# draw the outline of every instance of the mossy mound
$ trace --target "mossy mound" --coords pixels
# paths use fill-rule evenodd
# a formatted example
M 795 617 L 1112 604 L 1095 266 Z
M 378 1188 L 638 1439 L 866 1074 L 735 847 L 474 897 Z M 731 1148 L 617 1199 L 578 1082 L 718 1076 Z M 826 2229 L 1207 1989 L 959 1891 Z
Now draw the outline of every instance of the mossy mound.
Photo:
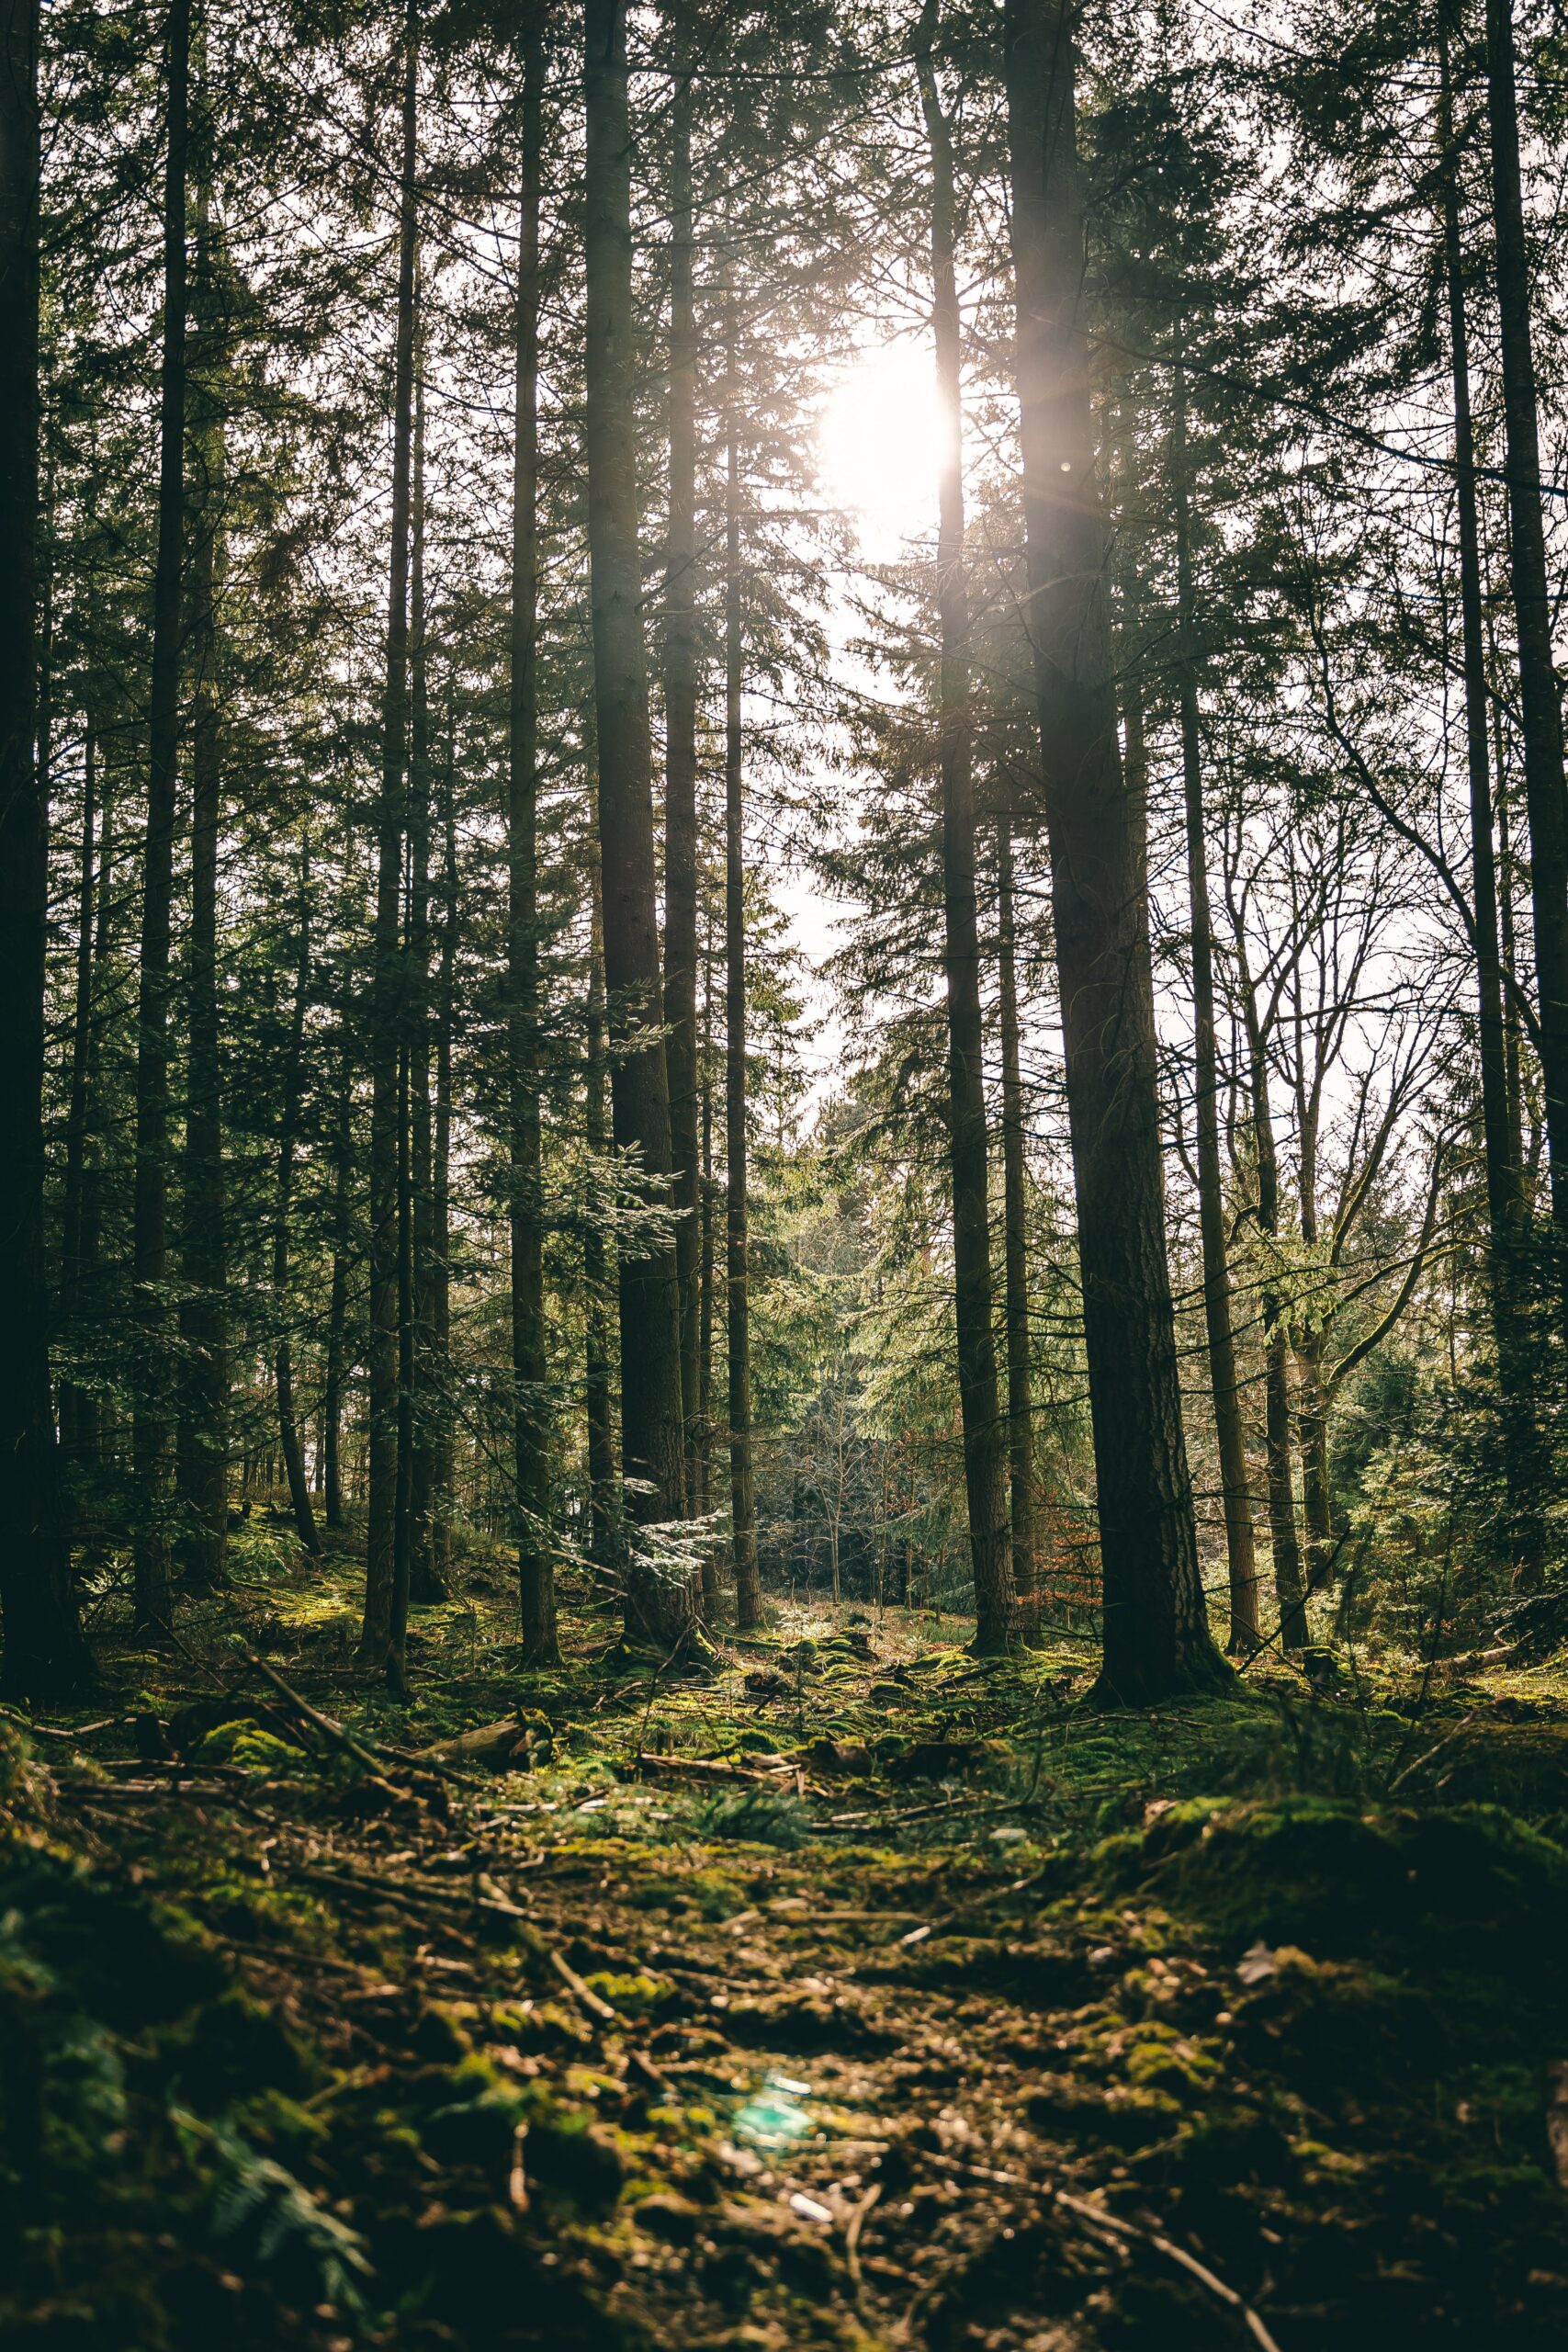
M 1560 1945 L 1568 1924 L 1568 1850 L 1498 1807 L 1480 1804 L 1431 1812 L 1393 1810 L 1371 1814 L 1344 1800 L 1306 1796 L 1250 1803 L 1197 1799 L 1170 1806 L 1141 1836 L 1108 1841 L 1099 1856 L 1117 1878 L 1157 1893 L 1162 1903 L 1228 1935 L 1302 1945 L 1326 1955 L 1363 1952 L 1379 1939 L 1430 1931 L 1495 1948 L 1512 1963 L 1530 1946 Z

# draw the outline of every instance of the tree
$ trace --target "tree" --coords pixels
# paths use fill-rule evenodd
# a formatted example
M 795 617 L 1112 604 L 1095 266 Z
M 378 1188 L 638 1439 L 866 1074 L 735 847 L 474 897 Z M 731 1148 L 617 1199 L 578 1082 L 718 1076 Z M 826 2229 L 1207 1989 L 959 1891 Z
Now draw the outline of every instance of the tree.
M 547 1361 L 543 1250 L 543 1171 L 538 1071 L 540 1015 L 537 788 L 538 439 L 537 390 L 541 290 L 539 239 L 545 54 L 542 11 L 531 6 L 523 28 L 523 141 L 516 293 L 516 384 L 513 426 L 511 673 L 508 806 L 511 1160 L 508 1210 L 511 1250 L 514 1455 L 519 1525 L 520 1594 L 525 1657 L 531 1662 L 553 1662 L 558 1655 L 553 1556 L 550 1546 L 550 1464 L 546 1411 Z
M 1128 792 L 1122 765 L 1104 610 L 1107 535 L 1095 469 L 1085 328 L 1077 311 L 1083 271 L 1076 163 L 1076 29 L 1069 11 L 1043 0 L 1009 0 L 1004 30 L 1019 405 L 1029 593 L 1027 621 L 1038 695 L 1096 1464 L 1105 1612 L 1104 1697 L 1136 1705 L 1176 1690 L 1219 1688 L 1227 1673 L 1208 1633 L 1181 1419 L 1161 1179 L 1144 811 Z
M 1197 684 L 1191 643 L 1194 590 L 1187 470 L 1185 370 L 1179 365 L 1175 376 L 1171 429 L 1170 470 L 1176 543 L 1179 647 L 1178 684 L 1191 943 L 1194 1041 L 1193 1086 L 1204 1311 L 1219 1456 L 1230 1600 L 1229 1650 L 1244 1656 L 1258 1646 L 1260 1635 L 1251 1501 L 1234 1337 L 1220 1144 L 1220 1081 L 1213 965 L 1214 940 L 1207 866 L 1208 853 Z
M 226 489 L 222 319 L 220 311 L 218 237 L 213 220 L 211 111 L 204 78 L 200 83 L 191 352 L 193 510 L 187 662 L 191 679 L 191 895 L 187 982 L 188 1057 L 183 1199 L 181 1336 L 186 1357 L 176 1443 L 176 1487 L 186 1524 L 178 1544 L 182 1584 L 199 1592 L 220 1588 L 225 1580 L 228 1449 L 227 1283 L 218 960 L 220 837 L 222 797 L 221 701 L 218 607 Z
M 179 723 L 182 581 L 186 544 L 186 267 L 190 0 L 171 0 L 165 30 L 166 135 L 164 188 L 164 301 L 156 558 L 152 596 L 152 643 L 148 743 L 147 826 L 143 858 L 136 1084 L 133 1268 L 139 1314 L 150 1342 L 133 1442 L 139 1492 L 133 1545 L 138 1629 L 165 1634 L 170 1619 L 170 1555 L 165 1484 L 170 1430 L 165 1398 L 169 1379 L 164 1348 L 170 1096 L 171 935 Z
M 738 1627 L 744 1632 L 761 1624 L 763 1611 L 758 1573 L 751 1390 L 748 1104 L 744 751 L 742 730 L 743 649 L 739 458 L 731 312 L 728 391 L 725 620 L 726 729 L 725 920 L 726 960 L 726 1277 L 731 1533 Z
M 665 922 L 663 982 L 674 1202 L 681 1215 L 676 1230 L 676 1261 L 680 1295 L 682 1402 L 687 1422 L 686 1484 L 689 1498 L 695 1487 L 700 1329 L 698 1079 L 696 1000 L 699 875 L 697 788 L 698 662 L 695 418 L 698 340 L 694 298 L 693 85 L 683 19 L 676 10 L 677 53 L 671 109 L 671 329 L 668 435 L 669 511 L 665 555 L 664 668 L 665 769 Z
M 370 1020 L 371 1124 L 369 1155 L 370 1206 L 368 1502 L 366 1603 L 359 1654 L 362 1665 L 384 1675 L 394 1690 L 403 1689 L 410 1562 L 406 1501 L 408 1394 L 399 1340 L 409 1320 L 400 1303 L 400 1157 L 404 1146 L 400 1075 L 404 1022 L 401 907 L 409 698 L 409 586 L 415 334 L 418 31 L 414 0 L 411 0 L 403 35 L 389 567 L 381 720 L 381 771 L 377 819 L 377 880 Z
M 43 1222 L 43 1089 L 47 805 L 35 737 L 39 401 L 38 12 L 31 0 L 6 0 L 0 17 L 0 1121 L 6 1145 L 0 1156 L 0 1307 L 7 1338 L 0 1355 L 0 1604 L 5 1634 L 4 1688 L 12 1696 L 57 1699 L 79 1686 L 88 1672 L 59 1510 L 56 1447 L 51 1404 Z
M 930 151 L 932 322 L 942 430 L 936 588 L 941 640 L 939 747 L 948 1060 L 948 1125 L 952 1182 L 958 1370 L 976 1611 L 976 1647 L 983 1652 L 1006 1649 L 1017 1639 L 1016 1609 L 1005 1475 L 1005 1426 L 999 1409 L 993 1315 L 979 940 L 976 899 L 976 834 L 971 752 L 968 592 L 964 576 L 961 321 L 955 273 L 952 142 L 931 57 L 940 0 L 927 0 L 917 38 L 919 88 Z
M 1504 424 L 1507 462 L 1510 582 L 1516 632 L 1538 1003 L 1538 1035 L 1560 1282 L 1568 1283 L 1568 798 L 1565 795 L 1561 699 L 1552 648 L 1552 595 L 1548 575 L 1541 504 L 1541 472 L 1529 276 L 1521 187 L 1512 0 L 1486 0 L 1486 60 Z
M 586 130 L 584 210 L 587 396 L 585 431 L 604 963 L 613 1047 L 611 1090 L 614 1138 L 657 1193 L 666 1189 L 671 1172 L 670 1105 L 663 1045 L 651 796 L 651 745 L 641 603 L 635 401 L 635 325 L 631 286 L 630 141 L 624 0 L 587 0 L 584 17 Z M 624 1476 L 632 1485 L 634 1518 L 671 1520 L 683 1515 L 685 1433 L 681 1388 L 680 1304 L 672 1242 L 637 1240 L 619 1251 L 619 1307 Z M 682 1639 L 692 1614 L 689 1593 L 632 1557 L 626 1575 L 626 1634 L 671 1649 Z

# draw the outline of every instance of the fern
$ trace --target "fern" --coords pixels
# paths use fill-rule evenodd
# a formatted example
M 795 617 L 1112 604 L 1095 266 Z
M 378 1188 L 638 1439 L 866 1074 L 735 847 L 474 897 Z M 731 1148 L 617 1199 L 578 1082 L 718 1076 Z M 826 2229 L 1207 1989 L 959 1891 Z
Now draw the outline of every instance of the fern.
M 362 2284 L 374 2275 L 361 2237 L 329 2211 L 280 2162 L 258 2153 L 225 2125 L 207 2125 L 182 2111 L 174 2118 L 183 2134 L 194 2134 L 210 2143 L 222 2168 L 211 2211 L 213 2237 L 221 2245 L 243 2247 L 260 2267 L 284 2263 L 308 2270 L 320 2285 L 321 2298 L 357 2320 L 367 2316 L 367 2306 Z

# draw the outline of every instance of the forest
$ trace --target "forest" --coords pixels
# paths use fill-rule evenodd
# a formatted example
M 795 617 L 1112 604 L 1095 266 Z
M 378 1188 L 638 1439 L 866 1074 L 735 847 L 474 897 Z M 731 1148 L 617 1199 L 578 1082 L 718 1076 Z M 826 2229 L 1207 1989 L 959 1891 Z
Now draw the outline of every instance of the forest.
M 1558 2346 L 1568 2329 L 1568 18 L 1556 0 L 0 0 L 0 2340 L 22 2352 L 1118 2352 Z

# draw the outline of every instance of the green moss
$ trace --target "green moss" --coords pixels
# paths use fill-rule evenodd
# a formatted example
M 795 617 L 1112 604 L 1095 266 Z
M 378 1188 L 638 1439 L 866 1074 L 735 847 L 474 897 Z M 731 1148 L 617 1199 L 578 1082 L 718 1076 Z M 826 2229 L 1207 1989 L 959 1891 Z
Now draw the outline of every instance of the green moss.
M 626 1975 L 601 1970 L 591 1974 L 584 1980 L 590 1988 L 624 2017 L 641 2019 L 662 2015 L 680 2004 L 672 1984 L 646 1973 Z
M 265 1775 L 296 1773 L 308 1760 L 302 1748 L 242 1715 L 210 1728 L 195 1746 L 194 1758 L 200 1764 L 229 1764 L 238 1769 Z
M 1402 1810 L 1370 1815 L 1344 1800 L 1295 1796 L 1259 1804 L 1196 1799 L 1170 1807 L 1141 1838 L 1107 1842 L 1095 1858 L 1106 1871 L 1156 1888 L 1164 1902 L 1235 1937 L 1292 1942 L 1332 1952 L 1354 1950 L 1370 1931 L 1404 1934 L 1426 1923 L 1486 1940 L 1559 1935 L 1568 1927 L 1568 1852 L 1494 1806 L 1424 1814 Z

